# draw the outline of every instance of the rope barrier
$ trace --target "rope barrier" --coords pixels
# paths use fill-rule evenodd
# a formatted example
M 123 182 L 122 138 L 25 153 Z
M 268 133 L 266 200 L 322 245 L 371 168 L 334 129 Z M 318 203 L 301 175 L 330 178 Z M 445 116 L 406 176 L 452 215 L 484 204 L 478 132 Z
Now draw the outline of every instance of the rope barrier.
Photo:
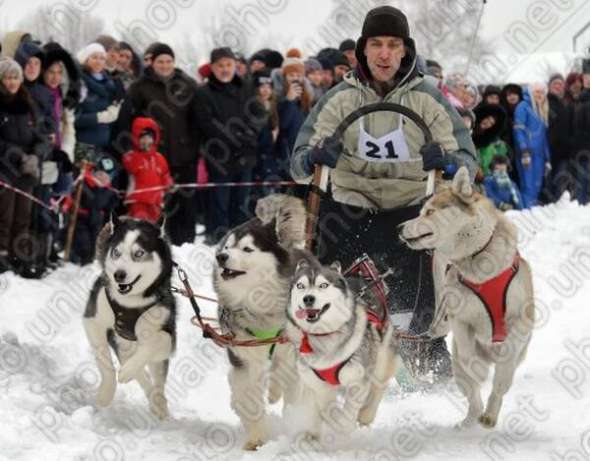
M 133 190 L 129 193 L 134 195 L 140 193 L 170 190 L 174 193 L 181 189 L 209 189 L 221 187 L 278 187 L 280 186 L 293 187 L 299 184 L 292 181 L 252 181 L 250 182 L 209 183 L 197 184 L 199 183 L 188 183 L 169 186 L 160 186 Z M 54 213 L 59 214 L 59 205 L 63 199 L 63 197 L 51 204 L 47 204 L 30 194 L 5 182 L 0 181 L 0 188 L 4 188 L 15 192 L 27 198 L 42 207 Z M 97 184 L 120 195 L 127 195 L 127 191 L 117 189 L 107 185 L 95 179 Z M 84 178 L 84 174 L 81 173 L 72 184 L 73 188 Z

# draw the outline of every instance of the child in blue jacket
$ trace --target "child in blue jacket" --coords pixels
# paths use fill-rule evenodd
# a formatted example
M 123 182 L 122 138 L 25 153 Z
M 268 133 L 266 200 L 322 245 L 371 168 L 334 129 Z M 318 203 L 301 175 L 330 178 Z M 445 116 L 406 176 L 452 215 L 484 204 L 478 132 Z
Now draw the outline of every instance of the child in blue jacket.
M 523 202 L 522 197 L 517 185 L 511 179 L 509 175 L 509 159 L 503 155 L 495 155 L 490 163 L 490 174 L 485 177 L 484 184 L 486 194 L 490 200 L 492 200 L 497 208 L 503 211 L 512 210 L 519 210 L 523 209 Z

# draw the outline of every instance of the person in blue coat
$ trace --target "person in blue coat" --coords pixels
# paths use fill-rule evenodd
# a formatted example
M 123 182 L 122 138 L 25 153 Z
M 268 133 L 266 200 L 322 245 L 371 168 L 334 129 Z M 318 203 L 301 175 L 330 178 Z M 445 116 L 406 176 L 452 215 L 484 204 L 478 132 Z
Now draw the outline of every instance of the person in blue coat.
M 512 210 L 521 210 L 523 202 L 522 197 L 517 185 L 510 179 L 509 172 L 510 167 L 509 160 L 505 155 L 495 155 L 490 163 L 490 173 L 485 177 L 484 182 L 485 191 L 488 198 L 493 201 L 496 207 L 503 211 Z
M 538 83 L 530 86 L 523 94 L 523 99 L 516 108 L 514 115 L 514 137 L 516 154 L 515 161 L 519 175 L 520 189 L 523 201 L 523 208 L 529 208 L 538 204 L 539 195 L 541 191 L 545 177 L 551 169 L 551 157 L 547 134 L 547 128 L 549 113 L 546 84 Z
M 121 100 L 123 96 L 116 85 L 105 71 L 106 61 L 106 52 L 100 43 L 92 43 L 84 48 L 78 53 L 77 57 L 82 67 L 82 75 L 83 87 L 81 100 L 77 108 L 75 125 L 77 142 L 75 156 L 76 163 L 83 159 L 96 162 L 101 155 L 109 146 L 111 139 L 111 131 L 112 125 L 118 118 Z

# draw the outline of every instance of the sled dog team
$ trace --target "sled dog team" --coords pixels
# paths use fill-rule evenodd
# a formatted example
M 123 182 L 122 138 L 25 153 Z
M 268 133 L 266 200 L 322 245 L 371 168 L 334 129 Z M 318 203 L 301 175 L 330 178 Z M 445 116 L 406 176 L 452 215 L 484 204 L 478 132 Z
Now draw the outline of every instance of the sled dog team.
M 324 427 L 347 434 L 358 425 L 371 425 L 396 368 L 397 340 L 392 323 L 379 321 L 373 306 L 367 306 L 336 261 L 327 267 L 304 249 L 306 212 L 302 203 L 293 197 L 274 195 L 257 202 L 256 217 L 229 232 L 217 247 L 213 281 L 219 304 L 218 319 L 222 333 L 231 333 L 238 340 L 267 339 L 282 336 L 289 340 L 260 347 L 227 347 L 232 409 L 237 413 L 246 432 L 245 450 L 254 450 L 269 439 L 266 414 L 268 405 L 283 399 L 284 408 L 306 408 L 306 436 L 320 439 Z M 517 251 L 517 229 L 486 198 L 472 190 L 466 168 L 460 169 L 450 187 L 443 188 L 425 203 L 419 217 L 403 224 L 399 235 L 410 248 L 433 251 L 437 306 L 430 334 L 436 338 L 452 332 L 452 363 L 455 380 L 468 401 L 468 413 L 460 425 L 495 426 L 505 393 L 510 389 L 516 369 L 525 357 L 534 322 L 533 287 L 530 267 Z M 98 237 L 97 256 L 103 271 L 91 290 L 83 321 L 101 376 L 96 405 L 107 407 L 114 397 L 117 384 L 136 380 L 146 394 L 151 412 L 162 420 L 168 416 L 165 386 L 171 356 L 176 346 L 176 305 L 171 289 L 173 263 L 170 249 L 159 227 L 139 220 L 113 218 Z M 485 406 L 482 400 L 480 386 L 494 364 L 493 388 Z M 118 370 L 114 364 L 111 349 L 118 359 Z

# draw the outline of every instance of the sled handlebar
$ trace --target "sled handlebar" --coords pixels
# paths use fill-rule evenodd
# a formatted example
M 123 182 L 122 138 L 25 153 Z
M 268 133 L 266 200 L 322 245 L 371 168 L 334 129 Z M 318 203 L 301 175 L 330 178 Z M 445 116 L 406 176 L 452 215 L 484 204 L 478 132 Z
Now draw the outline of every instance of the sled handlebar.
M 342 139 L 346 130 L 358 119 L 373 112 L 392 112 L 400 114 L 412 121 L 422 131 L 426 143 L 432 142 L 433 138 L 431 130 L 422 118 L 414 111 L 406 107 L 399 104 L 387 102 L 379 102 L 360 107 L 345 117 L 335 130 L 332 137 L 338 139 Z M 325 166 L 316 165 L 312 182 L 313 187 L 310 193 L 308 203 L 308 211 L 309 215 L 307 224 L 306 235 L 306 248 L 311 250 L 315 233 L 315 227 L 319 211 L 320 197 L 318 190 L 326 191 L 328 186 L 329 168 Z M 434 193 L 435 183 L 437 172 L 434 170 L 428 173 L 426 189 L 426 196 L 430 196 Z

